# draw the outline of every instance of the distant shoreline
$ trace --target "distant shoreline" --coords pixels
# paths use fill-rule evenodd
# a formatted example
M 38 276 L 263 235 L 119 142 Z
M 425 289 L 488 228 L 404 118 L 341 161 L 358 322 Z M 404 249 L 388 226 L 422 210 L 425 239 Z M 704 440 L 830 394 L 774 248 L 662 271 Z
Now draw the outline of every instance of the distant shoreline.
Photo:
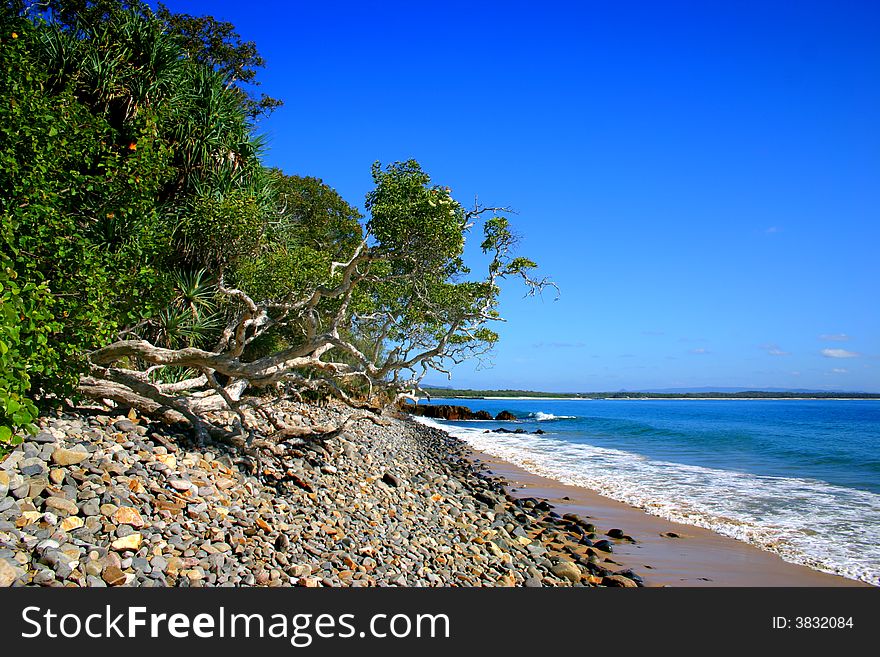
M 540 396 L 448 396 L 432 395 L 429 399 L 459 400 L 528 400 L 543 401 L 547 400 L 556 401 L 599 401 L 603 400 L 620 401 L 670 400 L 668 401 L 706 400 L 723 401 L 727 400 L 760 401 L 786 401 L 805 400 L 838 401 L 880 401 L 880 396 L 872 397 L 827 397 L 823 396 L 785 397 L 755 397 L 723 396 L 679 397 L 654 396 L 636 397 L 562 397 Z M 427 397 L 420 397 L 419 400 L 427 400 Z

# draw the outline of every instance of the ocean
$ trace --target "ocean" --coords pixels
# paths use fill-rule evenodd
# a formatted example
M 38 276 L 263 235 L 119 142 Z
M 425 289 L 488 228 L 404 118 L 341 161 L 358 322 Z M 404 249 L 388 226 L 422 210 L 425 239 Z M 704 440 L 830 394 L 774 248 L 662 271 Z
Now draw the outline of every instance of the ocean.
M 880 400 L 605 400 L 502 399 L 460 400 L 434 399 L 434 404 L 459 404 L 493 413 L 509 409 L 518 419 L 514 422 L 479 421 L 459 422 L 421 420 L 440 427 L 486 453 L 506 460 L 532 472 L 567 484 L 582 486 L 674 521 L 704 527 L 782 555 L 785 560 L 880 586 Z M 546 431 L 544 435 L 490 432 L 499 428 Z

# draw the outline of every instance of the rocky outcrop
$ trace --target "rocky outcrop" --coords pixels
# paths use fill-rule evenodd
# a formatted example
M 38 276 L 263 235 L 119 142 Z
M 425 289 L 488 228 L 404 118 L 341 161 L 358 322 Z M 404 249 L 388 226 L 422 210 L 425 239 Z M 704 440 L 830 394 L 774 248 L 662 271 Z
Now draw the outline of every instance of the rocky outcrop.
M 493 420 L 492 415 L 488 411 L 482 410 L 474 412 L 469 407 L 458 405 L 419 405 L 406 403 L 401 406 L 402 411 L 418 416 L 455 421 L 470 420 Z M 501 411 L 494 419 L 500 421 L 511 421 L 517 419 L 514 415 L 508 411 Z
M 406 404 L 402 406 L 402 410 L 411 414 L 419 416 L 437 419 L 452 420 L 466 420 L 485 419 L 479 417 L 467 407 L 456 405 L 422 405 Z M 488 419 L 492 419 L 490 415 Z

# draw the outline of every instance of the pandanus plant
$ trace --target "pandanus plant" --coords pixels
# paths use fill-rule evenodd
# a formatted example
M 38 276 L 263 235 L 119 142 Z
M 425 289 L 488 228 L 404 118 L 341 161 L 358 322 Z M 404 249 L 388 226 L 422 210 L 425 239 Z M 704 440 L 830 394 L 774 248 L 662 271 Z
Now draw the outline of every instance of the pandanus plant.
M 185 73 L 181 50 L 172 36 L 167 34 L 159 21 L 131 12 L 120 11 L 113 19 L 92 24 L 80 21 L 71 29 L 53 23 L 39 33 L 43 57 L 56 85 L 71 84 L 78 98 L 104 114 L 115 128 L 122 129 L 145 108 L 157 108 L 160 104 L 175 100 L 183 85 Z
M 215 299 L 216 285 L 210 281 L 205 268 L 195 271 L 182 270 L 174 273 L 174 295 L 170 303 L 151 322 L 155 340 L 160 344 L 172 348 L 204 346 L 212 338 L 221 324 L 221 315 L 217 310 Z
M 216 337 L 218 331 L 222 325 L 222 313 L 218 311 L 216 301 L 217 287 L 210 279 L 205 269 L 198 270 L 181 270 L 174 273 L 174 295 L 170 303 L 146 324 L 143 337 L 151 339 L 158 345 L 173 349 L 208 346 Z M 154 370 L 151 374 L 151 380 L 171 383 L 190 378 L 196 374 L 191 368 L 171 367 L 165 366 Z

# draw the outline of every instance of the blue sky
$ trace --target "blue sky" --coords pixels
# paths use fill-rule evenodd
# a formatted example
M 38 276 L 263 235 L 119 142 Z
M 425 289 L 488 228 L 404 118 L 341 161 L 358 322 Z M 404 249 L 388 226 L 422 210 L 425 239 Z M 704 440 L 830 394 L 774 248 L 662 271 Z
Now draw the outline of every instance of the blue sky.
M 434 376 L 430 382 L 466 387 L 504 387 L 570 391 L 712 386 L 779 387 L 880 391 L 880 315 L 878 311 L 880 180 L 880 39 L 876 38 L 880 4 L 871 2 L 584 2 L 538 7 L 538 3 L 343 3 L 255 2 L 168 2 L 171 10 L 210 14 L 234 23 L 244 38 L 254 40 L 269 65 L 260 75 L 264 91 L 286 102 L 261 128 L 270 137 L 267 163 L 293 174 L 319 176 L 359 208 L 370 185 L 370 164 L 415 158 L 462 202 L 513 206 L 523 253 L 537 260 L 562 289 L 558 301 L 525 299 L 516 287 L 504 293 L 502 339 L 490 363 L 457 367 L 452 382 Z

